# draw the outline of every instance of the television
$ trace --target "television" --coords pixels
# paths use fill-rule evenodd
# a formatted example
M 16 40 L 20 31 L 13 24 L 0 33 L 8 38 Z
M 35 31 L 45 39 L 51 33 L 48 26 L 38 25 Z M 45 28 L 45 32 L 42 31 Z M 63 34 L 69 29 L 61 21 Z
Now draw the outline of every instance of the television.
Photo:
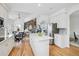
M 0 18 L 0 27 L 3 27 L 4 25 L 4 20 L 1 16 Z

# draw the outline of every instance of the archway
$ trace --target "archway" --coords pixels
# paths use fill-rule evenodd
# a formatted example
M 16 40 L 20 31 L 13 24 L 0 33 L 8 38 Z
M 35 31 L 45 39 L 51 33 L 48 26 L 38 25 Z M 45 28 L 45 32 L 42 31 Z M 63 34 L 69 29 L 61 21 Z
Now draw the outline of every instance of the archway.
M 70 19 L 70 27 L 69 25 L 70 31 L 70 44 L 75 46 L 79 47 L 79 9 L 78 9 L 74 11 L 70 14 L 69 19 L 70 17 L 69 21 Z

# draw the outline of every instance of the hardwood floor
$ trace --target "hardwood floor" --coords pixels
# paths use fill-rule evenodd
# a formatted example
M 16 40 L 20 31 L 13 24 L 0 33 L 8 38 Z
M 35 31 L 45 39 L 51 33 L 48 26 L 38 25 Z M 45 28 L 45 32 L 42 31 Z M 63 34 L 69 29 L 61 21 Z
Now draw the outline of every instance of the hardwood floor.
M 70 48 L 60 48 L 55 45 L 50 45 L 49 48 L 49 55 L 52 56 L 79 56 L 79 48 L 71 45 Z
M 9 56 L 33 56 L 33 53 L 28 41 L 29 40 L 26 40 L 22 41 L 23 42 L 19 45 L 21 46 L 14 47 L 10 53 Z
M 79 48 L 71 45 L 70 48 L 59 48 L 58 46 L 54 45 L 49 45 L 49 56 L 79 56 Z M 20 45 L 13 48 L 9 55 L 10 56 L 33 56 L 34 55 L 29 43 L 29 41 L 27 37 L 26 36 Z

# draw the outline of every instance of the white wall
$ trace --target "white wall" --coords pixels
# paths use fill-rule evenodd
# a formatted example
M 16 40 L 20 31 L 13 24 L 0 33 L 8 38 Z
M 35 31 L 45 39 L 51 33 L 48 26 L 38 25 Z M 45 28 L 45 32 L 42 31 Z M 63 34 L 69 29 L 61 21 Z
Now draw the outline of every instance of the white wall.
M 78 17 L 77 15 L 73 16 L 71 15 L 77 11 L 79 11 L 79 4 L 75 5 L 74 5 L 68 8 L 67 7 L 67 12 L 69 15 L 68 14 L 69 18 L 69 34 L 72 38 L 73 34 L 72 32 L 75 31 L 77 31 L 77 35 L 78 33 L 79 35 L 78 30 L 79 29 L 77 24 L 79 23 L 77 22 L 78 20 L 79 22 Z M 74 21 L 74 19 L 75 19 L 75 20 Z M 74 25 L 71 25 L 72 24 Z
M 79 15 L 74 15 L 76 16 L 71 16 L 70 19 L 70 32 L 71 36 L 73 36 L 73 32 L 76 32 L 77 35 L 79 35 Z

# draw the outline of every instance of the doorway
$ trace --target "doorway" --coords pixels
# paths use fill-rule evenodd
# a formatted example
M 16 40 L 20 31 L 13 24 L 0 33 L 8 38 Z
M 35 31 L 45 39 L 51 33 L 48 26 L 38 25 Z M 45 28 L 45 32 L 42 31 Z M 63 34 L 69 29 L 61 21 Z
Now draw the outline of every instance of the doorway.
M 77 11 L 73 13 L 70 15 L 70 44 L 75 46 L 79 47 L 79 11 Z

